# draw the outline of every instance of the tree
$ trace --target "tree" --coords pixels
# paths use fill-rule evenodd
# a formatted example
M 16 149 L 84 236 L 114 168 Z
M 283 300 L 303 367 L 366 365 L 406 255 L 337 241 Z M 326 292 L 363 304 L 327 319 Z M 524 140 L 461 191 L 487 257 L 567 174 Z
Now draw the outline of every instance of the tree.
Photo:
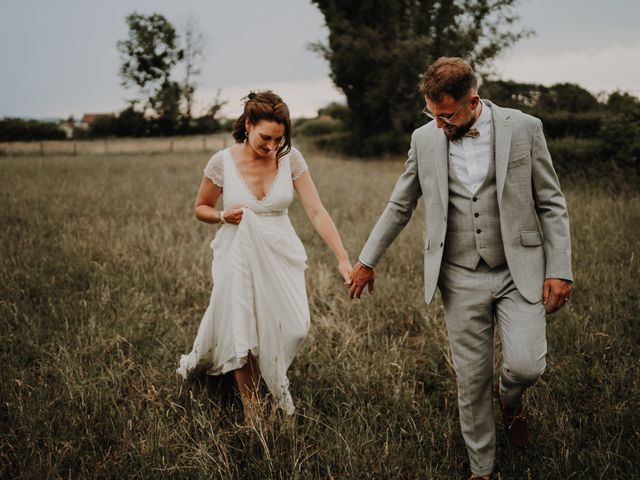
M 175 65 L 184 58 L 184 51 L 179 47 L 178 36 L 174 27 L 165 17 L 159 14 L 145 15 L 134 13 L 125 18 L 129 29 L 128 39 L 116 43 L 122 58 L 122 63 L 120 70 L 123 87 L 137 87 L 144 98 L 145 108 L 155 109 L 159 104 L 162 108 L 157 113 L 171 112 L 173 108 L 167 108 L 167 99 L 173 95 L 174 87 L 173 83 L 170 79 L 171 72 Z
M 310 47 L 328 59 L 334 84 L 344 92 L 351 114 L 347 125 L 351 135 L 350 152 L 366 155 L 382 153 L 388 151 L 406 151 L 409 133 L 423 120 L 420 114 L 422 100 L 417 91 L 419 76 L 431 62 L 443 55 L 464 57 L 477 69 L 488 67 L 496 55 L 530 32 L 511 30 L 518 17 L 512 12 L 516 0 L 398 0 L 391 2 L 387 0 L 312 0 L 324 16 L 329 32 L 328 44 L 315 43 Z
M 150 129 L 149 120 L 145 117 L 143 113 L 136 109 L 134 102 L 130 102 L 130 105 L 118 114 L 115 124 L 115 134 L 118 136 L 125 136 L 140 137 L 148 135 Z
M 159 132 L 164 135 L 170 135 L 176 133 L 179 127 L 180 113 L 180 102 L 182 90 L 180 85 L 176 81 L 167 80 L 159 87 L 154 96 L 150 99 L 152 107 L 155 113 L 155 123 Z
M 632 166 L 640 175 L 640 99 L 624 92 L 614 91 L 609 97 L 606 107 L 606 117 L 602 123 L 599 135 L 603 142 L 606 155 L 620 166 Z
M 182 86 L 182 93 L 185 103 L 184 116 L 188 123 L 193 117 L 193 102 L 196 84 L 193 78 L 201 73 L 199 66 L 204 59 L 205 38 L 194 17 L 189 16 L 186 21 L 183 29 L 184 45 L 184 57 L 183 57 L 185 72 L 184 80 Z
M 537 105 L 541 95 L 547 89 L 540 84 L 522 83 L 511 81 L 484 79 L 479 89 L 479 93 L 482 97 L 490 99 L 500 106 L 514 108 L 529 111 Z
M 538 104 L 538 107 L 544 110 L 564 110 L 576 113 L 598 110 L 599 106 L 597 98 L 588 91 L 576 84 L 565 83 L 554 84 L 541 94 Z
M 221 110 L 227 102 L 220 99 L 220 89 L 218 89 L 216 95 L 203 115 L 194 119 L 193 123 L 194 125 L 189 129 L 195 133 L 214 133 L 222 129 L 222 125 L 218 117 Z

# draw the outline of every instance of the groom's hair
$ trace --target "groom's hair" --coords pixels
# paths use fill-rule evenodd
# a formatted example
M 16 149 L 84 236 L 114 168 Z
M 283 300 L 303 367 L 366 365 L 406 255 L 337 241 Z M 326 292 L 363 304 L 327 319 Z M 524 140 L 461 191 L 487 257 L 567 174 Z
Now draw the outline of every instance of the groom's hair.
M 444 95 L 449 95 L 457 101 L 466 95 L 472 90 L 477 90 L 477 80 L 474 72 L 470 65 L 461 58 L 457 57 L 441 57 L 430 65 L 422 76 L 419 85 L 419 89 L 420 93 L 431 101 L 438 102 L 442 101 Z

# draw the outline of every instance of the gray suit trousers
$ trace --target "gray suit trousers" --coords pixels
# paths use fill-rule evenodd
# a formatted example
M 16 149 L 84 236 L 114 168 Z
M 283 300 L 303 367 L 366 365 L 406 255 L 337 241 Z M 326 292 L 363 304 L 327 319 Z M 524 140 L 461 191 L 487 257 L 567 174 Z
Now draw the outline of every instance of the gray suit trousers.
M 546 322 L 543 302 L 529 303 L 517 290 L 506 263 L 492 270 L 482 261 L 475 271 L 447 262 L 443 262 L 438 284 L 443 298 L 445 318 L 454 367 L 457 375 L 459 412 L 462 433 L 467 447 L 472 472 L 481 475 L 492 473 L 495 465 L 495 424 L 493 410 L 493 363 L 494 323 L 501 337 L 503 361 L 499 382 L 502 398 L 507 406 L 516 407 L 521 403 L 524 390 L 536 382 L 545 369 L 546 341 Z

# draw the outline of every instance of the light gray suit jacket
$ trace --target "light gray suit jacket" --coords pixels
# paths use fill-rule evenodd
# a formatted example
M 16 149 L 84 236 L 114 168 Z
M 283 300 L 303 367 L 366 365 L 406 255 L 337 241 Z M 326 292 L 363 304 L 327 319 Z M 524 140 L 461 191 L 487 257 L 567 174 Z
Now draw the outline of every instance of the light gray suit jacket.
M 508 266 L 516 286 L 525 299 L 533 303 L 541 301 L 544 278 L 558 278 L 572 280 L 569 220 L 565 200 L 545 141 L 541 120 L 514 109 L 502 108 L 483 99 L 492 108 L 495 154 L 497 192 L 503 245 Z M 426 238 L 424 256 L 425 299 L 428 304 L 432 301 L 438 281 L 446 239 L 448 203 L 448 140 L 433 121 L 413 132 L 405 170 L 398 180 L 386 207 L 371 233 L 359 257 L 361 262 L 374 267 L 389 246 L 408 222 L 419 199 L 423 195 L 426 211 Z

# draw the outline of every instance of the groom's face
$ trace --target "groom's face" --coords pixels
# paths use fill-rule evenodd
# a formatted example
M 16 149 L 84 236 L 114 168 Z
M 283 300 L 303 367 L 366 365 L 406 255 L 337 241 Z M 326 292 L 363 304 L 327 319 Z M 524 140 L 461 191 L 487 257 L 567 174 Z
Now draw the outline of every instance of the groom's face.
M 442 128 L 445 135 L 449 140 L 456 140 L 461 138 L 471 127 L 478 117 L 478 106 L 481 98 L 474 94 L 470 94 L 456 100 L 451 95 L 444 95 L 441 101 L 435 102 L 426 97 L 425 98 L 427 108 L 433 117 L 437 127 Z

